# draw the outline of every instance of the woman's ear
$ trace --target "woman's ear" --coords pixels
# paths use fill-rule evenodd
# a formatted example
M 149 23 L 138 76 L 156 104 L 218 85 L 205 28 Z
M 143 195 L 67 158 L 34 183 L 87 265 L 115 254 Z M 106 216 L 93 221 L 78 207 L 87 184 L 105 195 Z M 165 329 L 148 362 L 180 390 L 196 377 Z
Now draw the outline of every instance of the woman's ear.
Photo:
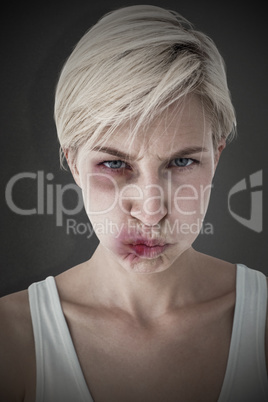
M 64 149 L 63 151 L 69 167 L 71 171 L 73 177 L 77 185 L 81 188 L 81 182 L 79 172 L 75 163 L 74 159 L 71 154 L 69 150 L 70 149 Z
M 214 152 L 214 171 L 215 171 L 220 158 L 222 152 L 226 146 L 226 141 L 227 140 L 224 139 L 220 140 Z

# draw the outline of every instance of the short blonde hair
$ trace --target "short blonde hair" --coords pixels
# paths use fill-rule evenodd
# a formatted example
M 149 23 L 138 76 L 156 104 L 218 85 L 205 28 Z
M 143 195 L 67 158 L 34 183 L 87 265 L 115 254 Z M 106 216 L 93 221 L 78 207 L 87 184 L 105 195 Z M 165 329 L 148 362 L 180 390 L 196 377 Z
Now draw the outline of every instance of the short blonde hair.
M 130 134 L 131 139 L 140 127 L 145 125 L 162 112 L 170 105 L 189 94 L 195 94 L 199 96 L 212 125 L 214 146 L 222 139 L 233 136 L 236 123 L 234 110 L 228 89 L 224 62 L 214 42 L 205 34 L 194 29 L 192 24 L 176 12 L 149 5 L 138 5 L 118 9 L 105 15 L 82 37 L 67 60 L 61 72 L 56 90 L 55 107 L 55 119 L 61 152 L 61 162 L 63 162 L 63 152 L 68 149 L 76 160 L 78 150 L 86 144 L 88 150 L 96 145 L 103 145 L 119 126 L 131 120 L 136 122 Z

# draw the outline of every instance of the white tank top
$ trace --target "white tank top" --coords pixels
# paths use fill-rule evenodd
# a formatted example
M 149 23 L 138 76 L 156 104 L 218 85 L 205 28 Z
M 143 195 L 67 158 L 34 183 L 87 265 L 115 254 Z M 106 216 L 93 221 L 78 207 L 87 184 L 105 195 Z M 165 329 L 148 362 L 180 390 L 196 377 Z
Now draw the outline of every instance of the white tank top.
M 249 268 L 241 264 L 237 264 L 236 287 L 236 301 L 231 341 L 227 366 L 224 380 L 218 402 L 268 402 L 268 382 L 265 358 L 265 330 L 267 299 L 267 291 L 266 278 L 263 273 Z M 80 365 L 62 309 L 54 278 L 50 276 L 43 281 L 32 284 L 29 288 L 29 300 L 34 333 L 36 356 L 36 402 L 93 402 Z

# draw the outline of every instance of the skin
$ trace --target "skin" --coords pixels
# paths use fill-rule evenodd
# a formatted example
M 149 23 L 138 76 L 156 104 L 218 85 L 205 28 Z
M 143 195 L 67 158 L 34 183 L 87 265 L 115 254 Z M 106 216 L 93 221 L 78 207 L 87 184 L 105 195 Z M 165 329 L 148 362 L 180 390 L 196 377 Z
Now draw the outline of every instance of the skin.
M 131 148 L 131 159 L 125 160 L 109 153 L 111 148 L 128 154 L 127 126 L 121 127 L 116 136 L 108 141 L 106 152 L 92 150 L 86 156 L 78 155 L 78 165 L 70 165 L 74 178 L 83 191 L 85 207 L 93 227 L 101 228 L 106 219 L 114 230 L 100 230 L 98 234 L 100 243 L 91 259 L 57 276 L 56 281 L 63 309 L 87 384 L 95 401 L 179 401 L 216 401 L 219 396 L 226 368 L 231 337 L 235 300 L 235 286 L 236 268 L 233 264 L 199 253 L 193 249 L 192 245 L 197 236 L 197 230 L 190 229 L 200 227 L 208 206 L 211 184 L 221 153 L 225 145 L 222 141 L 214 150 L 210 125 L 205 119 L 198 100 L 193 97 L 186 100 L 183 108 L 170 108 L 165 117 L 154 120 L 146 133 L 140 131 Z M 35 357 L 27 290 L 4 298 L 0 303 L 0 317 L 7 330 L 0 335 L 4 356 L 0 363 L 3 400 L 16 400 L 34 401 L 35 389 Z M 130 242 L 141 237 L 150 241 L 160 239 L 168 247 L 152 249 L 132 247 Z M 185 148 L 205 148 L 198 152 L 185 154 Z M 181 231 L 168 230 L 178 221 Z M 116 173 L 110 166 L 120 166 Z M 268 346 L 267 328 L 265 341 Z M 177 163 L 188 165 L 183 168 Z
M 211 129 L 204 119 L 203 112 L 196 98 L 189 98 L 181 108 L 171 107 L 164 117 L 156 119 L 150 126 L 149 134 L 141 131 L 131 146 L 131 158 L 127 161 L 120 161 L 117 155 L 112 155 L 104 151 L 91 151 L 79 162 L 77 167 L 72 167 L 73 174 L 77 183 L 82 189 L 85 207 L 93 227 L 99 228 L 98 236 L 100 241 L 99 251 L 107 263 L 112 264 L 113 271 L 123 268 L 128 272 L 153 273 L 164 271 L 177 265 L 178 258 L 189 249 L 197 236 L 208 205 L 211 183 L 220 155 L 225 145 L 223 140 L 215 151 L 213 147 Z M 135 258 L 123 244 L 138 236 L 153 239 L 160 239 L 169 244 L 167 251 L 154 258 Z M 127 136 L 129 127 L 124 125 L 115 136 L 105 147 L 127 152 L 128 148 Z M 108 229 L 103 230 L 104 222 L 114 228 L 112 233 Z M 117 170 L 110 167 L 112 162 L 122 166 Z M 196 148 L 198 152 L 184 152 L 190 148 Z M 179 228 L 172 232 L 172 228 Z

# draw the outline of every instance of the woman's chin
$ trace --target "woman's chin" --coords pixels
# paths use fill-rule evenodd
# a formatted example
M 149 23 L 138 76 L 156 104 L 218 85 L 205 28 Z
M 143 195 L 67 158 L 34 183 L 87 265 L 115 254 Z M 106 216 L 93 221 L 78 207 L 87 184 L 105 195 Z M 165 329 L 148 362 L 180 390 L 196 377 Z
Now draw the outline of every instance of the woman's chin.
M 172 265 L 172 261 L 164 254 L 158 255 L 155 257 L 146 257 L 138 255 L 134 253 L 129 253 L 120 257 L 121 261 L 120 264 L 126 271 L 141 274 L 149 274 L 161 272 L 166 270 Z
M 162 272 L 169 269 L 179 257 L 182 254 L 190 247 L 185 245 L 183 247 L 173 244 L 171 244 L 161 250 L 158 247 L 154 250 L 145 250 L 140 248 L 133 250 L 131 249 L 127 251 L 127 250 L 115 247 L 99 247 L 103 250 L 99 250 L 102 257 L 108 252 L 107 257 L 108 257 L 107 262 L 113 260 L 114 263 L 122 268 L 127 272 L 141 274 L 151 274 L 155 273 Z

